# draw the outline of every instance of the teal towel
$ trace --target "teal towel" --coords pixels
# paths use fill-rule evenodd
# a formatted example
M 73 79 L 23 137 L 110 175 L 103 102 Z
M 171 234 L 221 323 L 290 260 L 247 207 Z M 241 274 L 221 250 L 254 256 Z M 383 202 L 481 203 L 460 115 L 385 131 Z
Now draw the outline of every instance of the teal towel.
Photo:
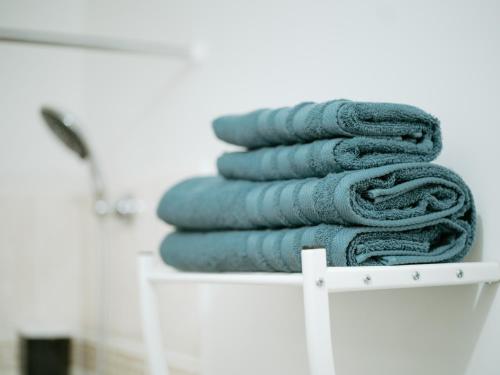
M 275 272 L 301 272 L 300 250 L 304 247 L 325 247 L 327 251 L 328 266 L 388 265 L 423 263 L 451 262 L 461 260 L 469 250 L 474 236 L 474 213 L 472 209 L 466 217 L 468 221 L 460 219 L 440 219 L 421 226 L 392 228 L 358 227 L 347 227 L 328 225 L 277 230 L 208 232 L 175 232 L 167 236 L 161 244 L 160 253 L 166 263 L 179 269 L 188 271 L 219 272 L 229 271 L 238 272 L 254 271 Z
M 218 172 L 225 178 L 261 181 L 315 177 L 323 177 L 330 173 L 348 170 L 365 169 L 390 164 L 432 161 L 440 151 L 440 147 L 429 139 L 425 139 L 418 143 L 413 141 L 385 138 L 355 137 L 353 138 L 341 138 L 325 140 L 318 140 L 310 143 L 285 146 L 268 147 L 244 152 L 232 152 L 223 154 L 217 161 Z
M 301 143 L 306 143 L 320 139 L 329 139 L 343 137 L 385 137 L 423 145 L 425 149 L 430 146 L 432 150 L 430 154 L 437 154 L 441 148 L 440 130 L 438 120 L 429 114 L 418 108 L 402 104 L 357 102 L 345 100 L 334 100 L 329 102 L 319 104 L 313 103 L 304 103 L 291 107 L 275 109 L 263 109 L 242 115 L 223 116 L 213 121 L 213 128 L 218 138 L 230 143 L 250 148 L 254 148 Z
M 240 180 L 228 180 L 218 177 L 205 177 L 195 178 L 179 183 L 165 193 L 158 207 L 158 216 L 169 223 L 185 229 L 204 230 L 273 228 L 307 226 L 322 224 L 363 225 L 392 227 L 425 223 L 440 218 L 468 211 L 473 204 L 469 189 L 458 175 L 441 166 L 425 163 L 389 165 L 370 169 L 331 174 L 323 178 L 266 182 L 256 182 Z

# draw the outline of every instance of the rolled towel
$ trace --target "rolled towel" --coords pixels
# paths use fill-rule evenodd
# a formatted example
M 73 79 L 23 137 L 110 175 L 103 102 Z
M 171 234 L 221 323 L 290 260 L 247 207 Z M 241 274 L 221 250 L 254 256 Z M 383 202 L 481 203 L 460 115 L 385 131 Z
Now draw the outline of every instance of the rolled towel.
M 271 272 L 301 272 L 300 250 L 304 247 L 325 247 L 327 252 L 327 262 L 329 266 L 390 265 L 421 263 L 452 262 L 461 260 L 470 249 L 474 235 L 474 212 L 466 220 L 458 219 L 439 219 L 422 226 L 386 228 L 364 227 L 346 227 L 330 225 L 323 225 L 290 229 L 253 231 L 193 232 L 175 232 L 167 236 L 161 244 L 160 253 L 166 263 L 179 269 L 188 271 L 221 272 L 229 271 L 236 272 L 258 271 Z
M 322 178 L 268 182 L 256 182 L 240 180 L 228 180 L 218 177 L 205 177 L 195 178 L 179 183 L 165 193 L 156 211 L 159 217 L 169 223 L 185 229 L 204 230 L 273 228 L 307 226 L 322 224 L 362 225 L 391 227 L 418 224 L 466 211 L 473 205 L 471 193 L 460 177 L 453 172 L 441 166 L 425 163 L 410 163 L 384 166 L 370 169 L 332 174 Z
M 276 109 L 262 109 L 242 115 L 233 115 L 220 117 L 213 121 L 214 131 L 218 138 L 230 143 L 250 148 L 254 148 L 301 143 L 306 143 L 320 139 L 329 139 L 343 137 L 380 137 L 391 138 L 418 145 L 422 145 L 423 150 L 431 149 L 430 154 L 437 154 L 441 148 L 441 140 L 438 120 L 429 114 L 418 108 L 403 104 L 359 102 L 344 100 L 334 100 L 324 103 L 303 103 L 295 106 Z
M 419 143 L 396 139 L 361 137 L 353 138 L 340 138 L 328 140 L 318 140 L 310 143 L 287 146 L 268 147 L 244 152 L 232 152 L 223 154 L 217 161 L 217 166 L 220 174 L 227 178 L 261 181 L 315 177 L 323 177 L 327 174 L 349 170 L 365 169 L 390 164 L 432 161 L 441 149 L 432 140 L 426 139 Z

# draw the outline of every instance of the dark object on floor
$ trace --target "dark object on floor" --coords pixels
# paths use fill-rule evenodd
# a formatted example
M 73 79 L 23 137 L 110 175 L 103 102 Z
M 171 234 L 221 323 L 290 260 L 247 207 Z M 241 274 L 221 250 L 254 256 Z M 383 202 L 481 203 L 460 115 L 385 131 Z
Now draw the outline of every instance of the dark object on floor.
M 20 335 L 20 353 L 21 375 L 68 375 L 70 367 L 70 357 L 71 339 L 68 337 L 32 337 Z

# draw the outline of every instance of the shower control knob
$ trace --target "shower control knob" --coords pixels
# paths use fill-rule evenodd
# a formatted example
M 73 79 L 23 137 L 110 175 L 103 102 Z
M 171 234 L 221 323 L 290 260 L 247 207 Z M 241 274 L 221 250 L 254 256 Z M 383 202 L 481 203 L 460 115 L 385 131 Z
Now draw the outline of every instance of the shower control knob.
M 137 214 L 141 212 L 142 207 L 139 201 L 135 198 L 131 196 L 126 196 L 116 201 L 115 205 L 114 210 L 117 216 L 126 219 L 131 219 Z
M 94 207 L 95 213 L 99 216 L 105 216 L 110 213 L 110 208 L 108 202 L 102 199 L 99 199 L 95 201 Z

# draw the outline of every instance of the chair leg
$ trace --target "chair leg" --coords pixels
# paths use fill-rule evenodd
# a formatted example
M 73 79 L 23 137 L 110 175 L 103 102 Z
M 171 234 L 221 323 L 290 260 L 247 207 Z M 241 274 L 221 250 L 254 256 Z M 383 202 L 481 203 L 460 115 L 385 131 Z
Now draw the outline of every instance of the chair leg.
M 148 278 L 148 274 L 152 270 L 154 257 L 151 253 L 140 253 L 138 257 L 138 266 L 139 284 L 142 326 L 145 344 L 148 368 L 151 375 L 169 375 L 162 339 L 157 299 L 152 283 Z
M 311 375 L 335 375 L 334 362 L 332 347 L 330 324 L 329 304 L 328 289 L 325 278 L 327 266 L 326 261 L 326 253 L 325 249 L 303 249 L 301 255 L 302 261 L 303 289 L 305 317 L 306 339 L 310 371 Z

